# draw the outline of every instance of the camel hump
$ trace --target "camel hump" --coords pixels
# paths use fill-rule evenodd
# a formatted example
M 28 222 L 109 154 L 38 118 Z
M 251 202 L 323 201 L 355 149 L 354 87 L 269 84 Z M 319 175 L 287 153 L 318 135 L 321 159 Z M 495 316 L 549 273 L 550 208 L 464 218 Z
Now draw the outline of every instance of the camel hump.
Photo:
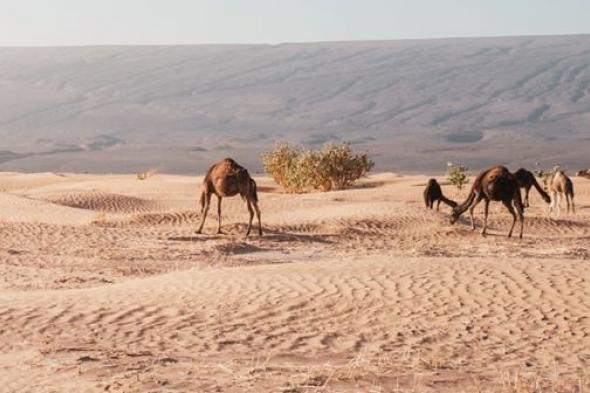
M 222 162 L 223 162 L 227 163 L 231 165 L 238 165 L 236 161 L 232 158 L 231 157 L 227 157 L 222 160 Z
M 220 168 L 221 172 L 225 173 L 226 175 L 235 174 L 245 171 L 245 168 L 238 164 L 234 159 L 230 157 L 226 157 L 217 164 L 215 165 Z
M 427 184 L 429 185 L 427 186 L 432 186 L 436 184 L 438 184 L 437 180 L 433 178 L 432 178 L 430 179 L 429 179 Z

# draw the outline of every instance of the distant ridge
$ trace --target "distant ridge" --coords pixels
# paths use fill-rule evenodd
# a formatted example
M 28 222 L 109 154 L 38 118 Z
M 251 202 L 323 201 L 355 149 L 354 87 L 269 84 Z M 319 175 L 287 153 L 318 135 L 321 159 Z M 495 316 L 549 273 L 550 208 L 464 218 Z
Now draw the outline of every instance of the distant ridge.
M 557 161 L 574 169 L 589 166 L 587 152 L 590 136 L 590 35 L 498 37 L 415 40 L 294 43 L 266 45 L 92 46 L 88 47 L 0 48 L 0 170 L 130 172 L 158 166 L 164 172 L 197 173 L 219 157 L 231 155 L 255 171 L 260 169 L 259 154 L 278 141 L 286 140 L 316 146 L 333 141 L 348 140 L 375 155 L 378 169 L 415 172 L 443 170 L 447 160 L 457 160 L 475 168 L 499 162 L 512 166 L 531 166 L 538 161 L 550 166 Z

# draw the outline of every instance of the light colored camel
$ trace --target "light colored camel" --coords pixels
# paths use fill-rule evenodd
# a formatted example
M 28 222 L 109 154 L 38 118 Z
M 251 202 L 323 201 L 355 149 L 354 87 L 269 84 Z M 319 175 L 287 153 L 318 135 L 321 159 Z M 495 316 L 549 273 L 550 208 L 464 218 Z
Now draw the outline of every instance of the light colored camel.
M 565 199 L 567 206 L 567 213 L 570 214 L 570 209 L 573 214 L 575 214 L 574 191 L 573 184 L 571 180 L 562 170 L 558 170 L 554 175 L 550 182 L 548 187 L 551 195 L 551 203 L 549 213 L 551 215 L 555 211 L 558 217 L 561 209 L 561 200 Z
M 480 233 L 485 236 L 487 228 L 487 222 L 489 205 L 490 201 L 501 201 L 509 211 L 513 217 L 513 222 L 507 237 L 511 237 L 517 218 L 520 220 L 520 233 L 519 237 L 522 238 L 524 221 L 523 208 L 519 186 L 515 176 L 502 166 L 496 166 L 481 172 L 475 179 L 471 189 L 469 195 L 465 201 L 453 209 L 450 221 L 453 225 L 463 213 L 468 210 L 471 218 L 472 229 L 475 230 L 475 226 L 473 212 L 475 207 L 483 200 L 485 204 L 484 209 L 484 224 Z
M 218 225 L 217 234 L 222 233 L 221 228 L 221 201 L 223 197 L 230 197 L 238 194 L 246 201 L 249 214 L 249 222 L 246 237 L 250 234 L 252 226 L 253 217 L 255 210 L 257 216 L 259 229 L 259 235 L 262 236 L 262 231 L 260 213 L 258 205 L 257 187 L 255 182 L 250 176 L 247 170 L 238 164 L 231 158 L 225 158 L 225 159 L 211 166 L 207 172 L 203 182 L 203 189 L 200 200 L 202 216 L 202 219 L 197 233 L 201 233 L 203 228 L 210 205 L 211 195 L 214 194 L 218 197 Z

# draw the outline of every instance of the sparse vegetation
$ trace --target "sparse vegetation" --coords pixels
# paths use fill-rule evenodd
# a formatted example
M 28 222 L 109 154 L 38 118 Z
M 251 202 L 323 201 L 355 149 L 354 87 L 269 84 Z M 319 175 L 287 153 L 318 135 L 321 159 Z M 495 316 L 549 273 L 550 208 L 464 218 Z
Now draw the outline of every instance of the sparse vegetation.
M 468 168 L 460 164 L 457 165 L 451 162 L 447 162 L 447 178 L 450 183 L 455 186 L 458 190 L 462 190 L 465 185 L 468 181 L 469 171 L 468 173 Z
M 137 179 L 140 180 L 145 180 L 157 174 L 158 170 L 156 169 L 152 169 L 147 171 L 137 173 Z
M 373 160 L 369 158 L 367 154 L 356 154 L 353 150 L 350 143 L 345 142 L 338 144 L 327 144 L 320 150 L 307 150 L 300 147 L 284 143 L 276 146 L 273 150 L 262 155 L 265 171 L 273 177 L 276 182 L 289 192 L 303 192 L 313 190 L 328 191 L 349 188 L 359 179 L 367 174 L 374 166 Z

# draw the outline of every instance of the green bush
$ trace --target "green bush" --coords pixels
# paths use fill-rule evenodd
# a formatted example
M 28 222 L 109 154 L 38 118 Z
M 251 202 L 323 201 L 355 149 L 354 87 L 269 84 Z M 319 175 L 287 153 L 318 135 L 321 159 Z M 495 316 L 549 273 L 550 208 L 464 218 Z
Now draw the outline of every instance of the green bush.
M 460 164 L 456 165 L 451 162 L 447 162 L 447 178 L 449 182 L 460 190 L 467 184 L 469 175 L 468 168 Z
M 355 181 L 366 175 L 374 167 L 374 162 L 365 154 L 355 154 L 350 144 L 345 142 L 338 144 L 328 144 L 320 150 L 306 150 L 300 147 L 284 143 L 278 145 L 270 152 L 263 154 L 262 158 L 265 171 L 272 176 L 274 180 L 288 192 L 303 192 L 313 190 L 328 191 L 348 188 L 353 185 Z

